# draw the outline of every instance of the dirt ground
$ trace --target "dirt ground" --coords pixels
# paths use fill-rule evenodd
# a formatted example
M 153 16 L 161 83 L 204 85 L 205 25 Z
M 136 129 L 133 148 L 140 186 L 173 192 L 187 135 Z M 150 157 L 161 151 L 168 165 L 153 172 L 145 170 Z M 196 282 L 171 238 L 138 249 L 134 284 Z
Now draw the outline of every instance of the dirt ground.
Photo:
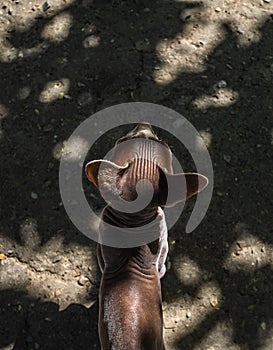
M 185 226 L 194 205 L 194 198 L 188 201 L 183 215 L 169 233 L 170 251 L 167 264 L 168 271 L 162 282 L 164 317 L 164 335 L 167 349 L 204 350 L 273 350 L 273 217 L 273 87 L 273 0 L 192 1 L 51 0 L 1 0 L 0 5 L 0 142 L 1 146 L 0 279 L 0 350 L 65 349 L 100 349 L 97 332 L 99 274 L 95 253 L 95 244 L 79 232 L 70 221 L 61 203 L 58 180 L 59 160 L 64 143 L 79 124 L 96 111 L 122 102 L 145 101 L 167 106 L 184 115 L 202 135 L 210 153 L 214 168 L 214 192 L 210 207 L 204 220 L 194 232 L 186 235 Z M 100 158 L 125 130 L 117 129 L 105 136 L 103 141 L 94 146 L 92 157 Z M 172 137 L 160 132 L 179 159 L 184 152 Z M 104 205 L 84 179 L 87 194 L 98 210 Z M 183 168 L 194 171 L 190 156 L 184 155 Z

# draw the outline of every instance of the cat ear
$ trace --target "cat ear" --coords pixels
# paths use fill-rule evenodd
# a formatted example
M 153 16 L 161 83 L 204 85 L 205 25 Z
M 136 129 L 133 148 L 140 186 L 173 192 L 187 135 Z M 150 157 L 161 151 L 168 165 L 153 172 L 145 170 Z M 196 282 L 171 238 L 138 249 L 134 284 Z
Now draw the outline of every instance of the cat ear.
M 99 168 L 101 164 L 102 161 L 100 160 L 95 160 L 86 164 L 85 169 L 85 171 L 86 175 L 90 182 L 92 182 L 98 189 L 98 176 Z
M 107 193 L 117 194 L 117 183 L 120 178 L 121 173 L 128 167 L 128 164 L 122 167 L 110 161 L 104 160 L 95 160 L 86 164 L 85 171 L 88 179 L 98 188 L 100 192 Z
M 163 174 L 161 182 L 159 198 L 160 203 L 159 204 L 167 207 L 171 207 L 180 202 L 185 200 L 202 191 L 208 184 L 208 178 L 200 174 L 196 173 L 189 173 L 171 174 L 162 170 Z

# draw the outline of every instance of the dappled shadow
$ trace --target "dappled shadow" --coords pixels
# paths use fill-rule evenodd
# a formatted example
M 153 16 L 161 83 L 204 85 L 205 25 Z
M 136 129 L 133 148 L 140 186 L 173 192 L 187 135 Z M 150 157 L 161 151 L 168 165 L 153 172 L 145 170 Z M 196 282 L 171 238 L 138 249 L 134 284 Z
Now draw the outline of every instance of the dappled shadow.
M 15 242 L 22 243 L 21 225 L 28 218 L 35 218 L 42 245 L 58 233 L 64 236 L 66 244 L 94 245 L 72 226 L 61 204 L 58 182 L 59 160 L 53 157 L 53 149 L 60 143 L 67 139 L 76 126 L 97 110 L 122 102 L 145 101 L 163 104 L 180 112 L 199 130 L 207 130 L 211 135 L 210 151 L 215 173 L 215 192 L 208 213 L 200 226 L 192 234 L 182 234 L 194 201 L 188 202 L 186 212 L 169 234 L 176 244 L 171 254 L 171 260 L 186 254 L 206 272 L 207 280 L 217 281 L 222 294 L 222 304 L 202 321 L 192 332 L 178 339 L 176 348 L 193 349 L 217 323 L 227 318 L 232 321 L 234 341 L 243 348 L 256 350 L 261 343 L 259 330 L 261 322 L 272 323 L 273 312 L 269 305 L 273 287 L 269 265 L 251 272 L 241 270 L 235 273 L 223 269 L 232 244 L 240 235 L 235 226 L 240 222 L 246 223 L 257 238 L 267 244 L 272 244 L 272 151 L 272 56 L 273 25 L 270 19 L 261 30 L 261 42 L 240 48 L 227 22 L 223 27 L 226 37 L 207 58 L 205 71 L 197 73 L 183 73 L 166 85 L 157 84 L 153 78 L 155 67 L 160 64 L 156 49 L 158 43 L 165 38 L 172 39 L 184 29 L 184 23 L 179 17 L 180 11 L 196 6 L 202 11 L 202 4 L 194 3 L 157 1 L 150 3 L 143 1 L 118 2 L 96 1 L 86 7 L 84 0 L 66 9 L 74 17 L 69 36 L 62 42 L 43 42 L 40 37 L 44 27 L 50 20 L 38 18 L 33 26 L 25 32 L 20 31 L 9 34 L 9 41 L 17 48 L 30 48 L 45 43 L 39 54 L 0 64 L 0 104 L 7 109 L 7 116 L 2 120 L 1 155 L 1 242 L 7 251 Z M 88 311 L 82 306 L 73 305 L 60 313 L 56 304 L 29 300 L 25 295 L 12 291 L 3 291 L 0 296 L 2 305 L 10 305 L 3 313 L 6 321 L 1 347 L 12 343 L 25 344 L 28 335 L 43 348 L 51 349 L 51 337 L 56 337 L 52 349 L 68 344 L 71 349 L 97 346 L 96 311 Z M 238 93 L 238 101 L 227 107 L 199 109 L 191 102 L 202 95 L 215 95 L 214 86 L 223 79 L 228 87 Z M 172 269 L 163 280 L 163 298 L 170 303 L 186 293 L 195 298 L 203 282 L 202 278 L 197 285 L 184 285 Z M 41 94 L 48 82 L 57 81 L 68 79 L 69 90 L 59 94 L 49 103 L 41 102 Z M 186 170 L 195 170 L 190 158 L 184 151 L 177 141 L 162 132 L 163 137 L 172 145 L 172 149 Z M 95 145 L 94 153 L 98 158 L 106 152 L 121 132 L 116 131 L 100 144 Z M 26 303 L 22 310 L 17 309 L 19 303 Z M 14 306 L 12 299 L 21 301 Z
M 273 22 L 269 21 L 263 28 L 261 41 L 247 48 L 239 49 L 231 32 L 215 50 L 208 60 L 210 68 L 201 73 L 207 76 L 210 83 L 204 86 L 202 93 L 207 93 L 216 81 L 225 80 L 230 88 L 238 92 L 239 98 L 238 102 L 227 108 L 211 108 L 204 114 L 189 107 L 187 117 L 194 121 L 194 125 L 200 130 L 208 129 L 213 137 L 209 149 L 214 165 L 214 196 L 208 212 L 201 225 L 190 235 L 180 235 L 187 221 L 187 214 L 172 232 L 177 241 L 173 256 L 184 254 L 194 260 L 211 279 L 218 282 L 223 294 L 223 305 L 220 311 L 216 311 L 198 326 L 194 333 L 180 340 L 178 348 L 191 349 L 216 322 L 227 318 L 232 320 L 234 327 L 234 341 L 245 349 L 257 349 L 262 342 L 260 336 L 262 322 L 268 325 L 272 323 L 273 313 L 269 300 L 273 287 L 271 277 L 272 269 L 272 259 L 269 252 L 268 261 L 271 267 L 259 268 L 252 272 L 241 270 L 237 273 L 228 272 L 223 269 L 232 244 L 243 234 L 236 224 L 246 223 L 257 239 L 265 244 L 272 244 L 272 204 L 273 192 L 270 186 L 272 175 L 272 160 L 273 153 L 271 136 L 273 103 L 270 97 L 273 77 L 271 70 L 273 49 L 271 43 L 273 32 Z M 200 286 L 187 286 L 178 282 L 176 288 L 196 297 Z M 173 300 L 172 291 L 168 292 L 168 288 L 175 286 L 169 281 L 165 287 L 166 299 Z
M 3 227 L 2 233 L 8 232 L 9 237 L 20 241 L 19 226 L 26 217 L 34 217 L 38 222 L 38 229 L 44 242 L 52 236 L 52 231 L 66 229 L 68 238 L 87 243 L 82 236 L 75 234 L 63 209 L 60 205 L 61 200 L 58 187 L 58 169 L 59 161 L 55 159 L 52 154 L 55 145 L 67 139 L 76 126 L 95 111 L 109 105 L 132 100 L 131 91 L 138 91 L 145 80 L 150 81 L 153 67 L 157 62 L 155 47 L 158 40 L 165 37 L 170 37 L 182 29 L 182 23 L 179 19 L 179 12 L 190 5 L 155 2 L 149 6 L 154 18 L 147 23 L 147 19 L 151 15 L 136 12 L 142 9 L 142 5 L 134 2 L 115 7 L 115 17 L 112 13 L 113 9 L 110 3 L 98 2 L 88 7 L 76 5 L 69 8 L 73 21 L 69 37 L 61 43 L 53 43 L 45 42 L 44 48 L 40 54 L 1 64 L 1 83 L 0 102 L 8 111 L 8 115 L 2 122 L 3 136 L 1 141 L 3 150 L 1 155 L 2 173 L 2 204 L 1 216 Z M 48 20 L 38 18 L 35 24 L 26 32 L 15 32 L 9 35 L 9 41 L 17 47 L 35 47 L 41 43 L 40 35 Z M 49 103 L 40 103 L 41 93 L 49 81 L 62 83 L 62 79 L 69 79 L 69 98 L 57 99 Z M 92 36 L 99 38 L 99 45 L 95 47 L 85 48 L 83 44 L 85 38 Z M 28 96 L 22 99 L 17 97 L 23 87 L 31 90 Z M 147 39 L 149 43 L 148 47 L 136 49 L 137 43 Z

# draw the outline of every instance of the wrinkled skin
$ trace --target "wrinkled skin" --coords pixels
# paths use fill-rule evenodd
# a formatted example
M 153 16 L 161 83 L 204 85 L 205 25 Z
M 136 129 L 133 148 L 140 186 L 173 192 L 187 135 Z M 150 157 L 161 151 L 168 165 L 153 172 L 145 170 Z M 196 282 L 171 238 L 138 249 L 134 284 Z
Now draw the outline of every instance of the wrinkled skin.
M 104 208 L 100 228 L 100 234 L 113 234 L 104 223 L 120 227 L 133 227 L 142 226 L 157 219 L 156 229 L 158 233 L 158 239 L 148 244 L 133 248 L 115 248 L 104 245 L 98 245 L 98 259 L 102 274 L 100 289 L 99 333 L 102 349 L 123 350 L 164 350 L 162 306 L 160 280 L 165 274 L 165 262 L 168 250 L 166 221 L 161 206 L 172 205 L 189 197 L 202 190 L 207 184 L 207 179 L 200 174 L 172 174 L 172 156 L 169 147 L 158 139 L 149 124 L 140 124 L 132 131 L 116 143 L 116 150 L 111 161 L 94 161 L 87 164 L 86 171 L 88 177 L 99 189 L 103 196 L 109 200 L 110 204 Z M 137 212 L 129 213 L 116 210 L 114 204 L 121 200 L 131 203 L 141 196 L 145 197 L 147 190 L 145 183 L 136 188 L 140 180 L 148 180 L 153 186 L 153 195 L 149 204 Z M 186 188 L 179 191 L 181 180 L 186 183 Z M 169 202 L 168 193 L 171 194 Z

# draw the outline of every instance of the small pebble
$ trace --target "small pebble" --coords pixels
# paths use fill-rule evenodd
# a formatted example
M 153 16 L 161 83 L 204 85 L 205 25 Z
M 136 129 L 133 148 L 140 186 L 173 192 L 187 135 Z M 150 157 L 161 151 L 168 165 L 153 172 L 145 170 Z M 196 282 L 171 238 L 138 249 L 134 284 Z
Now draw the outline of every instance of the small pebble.
M 237 31 L 237 33 L 240 34 L 244 34 L 244 31 L 240 28 L 238 26 Z
M 217 87 L 221 89 L 224 88 L 228 87 L 227 86 L 227 82 L 224 80 L 222 80 L 217 83 Z
M 211 299 L 210 302 L 210 303 L 212 307 L 216 307 L 218 304 L 218 299 L 215 297 Z
M 265 322 L 262 322 L 261 325 L 260 325 L 263 330 L 266 330 L 267 326 Z
M 218 8 L 215 8 L 215 12 L 221 12 L 221 8 L 220 7 L 216 7 Z
M 34 192 L 31 192 L 31 198 L 36 200 L 38 198 L 38 194 Z
M 22 100 L 26 99 L 30 94 L 30 92 L 31 92 L 29 87 L 25 86 L 27 87 L 24 87 L 20 89 L 19 88 L 18 94 L 18 98 Z
M 49 124 L 45 126 L 44 125 L 43 130 L 45 132 L 50 132 L 52 129 L 53 128 L 52 125 Z
M 195 44 L 197 47 L 201 47 L 204 46 L 205 43 L 201 40 L 200 40 Z
M 164 321 L 164 328 L 167 329 L 171 329 L 175 328 L 175 326 L 174 322 L 170 321 Z
M 189 310 L 186 314 L 187 319 L 188 318 L 191 318 L 191 312 Z
M 147 50 L 150 44 L 149 40 L 146 37 L 144 40 L 136 42 L 135 46 L 136 46 L 137 51 L 143 51 Z
M 89 280 L 86 276 L 82 275 L 79 277 L 78 284 L 82 286 L 86 284 Z
M 12 50 L 10 54 L 8 56 L 8 60 L 11 61 L 15 60 L 18 56 L 18 53 L 17 52 Z
M 264 0 L 265 3 L 270 3 L 272 1 L 270 0 Z
M 49 2 L 45 2 L 42 6 L 43 11 L 46 12 L 50 7 L 48 3 Z
M 224 155 L 223 157 L 226 162 L 229 163 L 231 160 L 231 156 L 227 155 Z
M 99 45 L 99 41 L 100 41 L 99 37 L 95 35 L 91 35 L 87 37 L 86 37 L 83 42 L 83 44 L 84 48 L 88 48 L 97 47 Z
M 58 81 L 54 84 L 54 88 L 59 88 L 65 85 L 63 83 L 62 81 Z

